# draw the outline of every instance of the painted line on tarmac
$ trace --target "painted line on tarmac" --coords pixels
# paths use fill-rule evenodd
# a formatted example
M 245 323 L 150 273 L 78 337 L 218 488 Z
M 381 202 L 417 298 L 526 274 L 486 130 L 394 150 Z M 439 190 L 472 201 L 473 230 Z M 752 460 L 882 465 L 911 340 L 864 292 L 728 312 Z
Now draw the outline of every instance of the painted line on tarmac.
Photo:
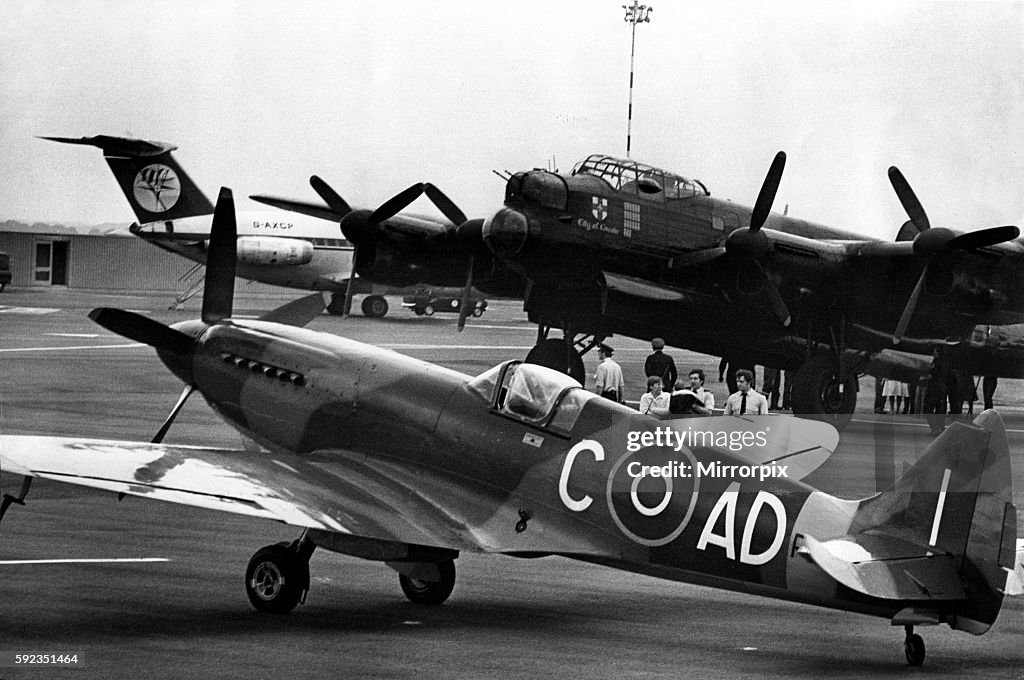
M 530 350 L 534 346 L 503 346 L 490 344 L 488 345 L 436 345 L 412 343 L 383 343 L 377 346 L 390 349 L 434 349 L 453 350 L 476 349 L 515 350 Z
M 60 337 L 85 338 L 97 338 L 101 336 L 99 334 L 89 333 L 43 333 L 47 336 Z
M 10 348 L 0 349 L 0 353 L 39 352 L 58 351 L 81 350 L 106 349 L 116 349 L 131 348 L 148 347 L 149 346 L 141 343 L 133 343 L 129 344 L 107 345 L 87 345 L 56 347 L 40 347 L 18 348 Z
M 40 559 L 18 560 L 0 560 L 0 565 L 29 565 L 60 564 L 127 563 L 144 563 L 169 562 L 170 558 L 65 558 L 63 559 Z
M 6 307 L 0 306 L 0 314 L 14 314 L 41 315 L 55 313 L 61 310 L 54 308 L 19 307 Z

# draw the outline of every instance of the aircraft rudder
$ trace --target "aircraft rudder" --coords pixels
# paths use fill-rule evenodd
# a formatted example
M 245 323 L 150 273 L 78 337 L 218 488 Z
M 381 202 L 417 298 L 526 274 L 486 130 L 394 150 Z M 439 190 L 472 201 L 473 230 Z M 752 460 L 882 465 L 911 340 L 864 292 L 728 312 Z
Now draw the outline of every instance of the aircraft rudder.
M 1005 425 L 997 412 L 984 411 L 972 424 L 955 423 L 936 439 L 920 459 L 887 491 L 864 501 L 855 518 L 851 533 L 885 534 L 920 546 L 929 553 L 954 557 L 965 595 L 948 619 L 951 627 L 978 634 L 985 632 L 996 619 L 1016 556 L 1016 509 L 1013 503 L 1011 465 Z
M 140 224 L 172 220 L 213 213 L 214 206 L 172 155 L 177 147 L 168 143 L 101 135 L 87 138 L 42 137 L 48 140 L 63 143 L 94 146 L 101 149 L 108 164 Z

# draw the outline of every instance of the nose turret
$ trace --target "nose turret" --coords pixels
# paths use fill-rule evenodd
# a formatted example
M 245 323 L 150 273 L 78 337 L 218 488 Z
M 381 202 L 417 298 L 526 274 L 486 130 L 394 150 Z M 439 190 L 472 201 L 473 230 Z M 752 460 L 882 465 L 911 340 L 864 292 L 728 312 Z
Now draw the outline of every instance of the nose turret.
M 525 245 L 529 234 L 528 220 L 524 214 L 512 208 L 503 207 L 485 221 L 482 228 L 482 236 L 485 244 L 498 258 L 507 258 L 512 257 L 520 253 Z

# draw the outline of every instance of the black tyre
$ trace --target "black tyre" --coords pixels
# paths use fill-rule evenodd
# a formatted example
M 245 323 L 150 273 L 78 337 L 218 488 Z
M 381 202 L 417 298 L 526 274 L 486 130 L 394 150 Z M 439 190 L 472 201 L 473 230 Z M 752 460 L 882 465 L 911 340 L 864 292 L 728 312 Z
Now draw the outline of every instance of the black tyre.
M 423 313 L 428 316 L 434 315 L 435 311 L 434 306 L 430 305 L 426 305 L 428 306 L 424 307 Z
M 560 339 L 546 339 L 541 341 L 531 349 L 524 362 L 545 366 L 567 374 L 584 386 L 586 374 L 584 366 L 581 358 L 574 348 L 567 352 L 565 340 Z
M 258 611 L 281 614 L 290 612 L 301 600 L 309 585 L 309 570 L 308 563 L 300 558 L 283 543 L 266 547 L 256 552 L 250 561 L 246 571 L 245 580 L 246 593 L 250 601 Z
M 849 423 L 856 406 L 858 382 L 855 374 L 841 381 L 836 371 L 834 360 L 830 357 L 816 356 L 807 361 L 796 373 L 791 397 L 794 415 L 819 419 L 841 429 Z
M 480 307 L 477 307 L 473 309 L 472 314 L 474 317 L 480 317 L 484 313 L 484 309 Z
M 919 634 L 911 634 L 906 637 L 905 644 L 905 653 L 908 665 L 913 666 L 921 666 L 925 658 L 925 646 L 923 640 Z
M 370 318 L 380 318 L 386 315 L 389 307 L 385 297 L 378 295 L 371 295 L 364 298 L 361 304 L 361 308 L 364 315 Z
M 446 601 L 454 589 L 456 573 L 453 559 L 436 563 L 441 575 L 441 581 L 435 582 L 416 579 L 399 574 L 400 585 L 407 598 L 415 604 L 432 605 L 439 605 Z

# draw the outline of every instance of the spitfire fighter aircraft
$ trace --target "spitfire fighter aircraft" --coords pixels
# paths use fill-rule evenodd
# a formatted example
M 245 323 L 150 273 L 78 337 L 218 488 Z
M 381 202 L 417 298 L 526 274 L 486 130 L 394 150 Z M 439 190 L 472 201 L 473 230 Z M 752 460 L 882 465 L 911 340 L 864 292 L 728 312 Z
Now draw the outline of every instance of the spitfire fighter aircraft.
M 504 289 L 518 275 L 526 312 L 539 328 L 538 343 L 527 359 L 584 377 L 579 354 L 613 333 L 642 338 L 661 337 L 674 346 L 795 371 L 792 401 L 796 414 L 829 414 L 838 425 L 854 410 L 859 373 L 915 381 L 922 361 L 904 361 L 896 351 L 929 357 L 935 345 L 949 345 L 957 367 L 971 373 L 1024 378 L 1024 356 L 1017 347 L 968 347 L 965 343 L 979 324 L 1012 324 L 1024 322 L 1024 281 L 1019 274 L 1024 257 L 1017 226 L 1002 226 L 964 234 L 930 226 L 926 213 L 898 168 L 889 168 L 890 181 L 910 217 L 893 244 L 770 212 L 786 157 L 781 151 L 773 162 L 753 209 L 712 197 L 704 183 L 631 160 L 595 155 L 580 162 L 569 175 L 543 170 L 522 171 L 508 177 L 504 207 L 485 220 L 467 220 L 434 186 L 418 184 L 387 202 L 396 211 L 425 191 L 453 224 L 418 237 L 356 214 L 340 222 L 346 237 L 364 254 L 355 263 L 360 275 L 386 283 L 397 262 L 415 262 L 423 276 L 454 285 L 461 260 L 467 281 L 486 293 L 491 285 Z M 551 328 L 563 328 L 564 339 L 547 339 Z
M 255 320 L 232 319 L 235 229 L 231 192 L 221 191 L 214 219 L 201 319 L 167 326 L 131 312 L 101 307 L 89 315 L 107 329 L 154 347 L 161 361 L 187 385 L 181 399 L 152 443 L 31 436 L 0 436 L 0 468 L 26 477 L 20 496 L 4 501 L 23 503 L 33 477 L 280 521 L 303 530 L 291 545 L 272 545 L 255 552 L 244 577 L 248 598 L 262 612 L 287 612 L 303 601 L 310 584 L 308 558 L 317 547 L 384 563 L 399 572 L 400 586 L 413 603 L 444 603 L 455 587 L 455 560 L 463 550 L 528 557 L 558 555 L 643 574 L 874 615 L 906 628 L 905 651 L 909 664 L 922 664 L 926 650 L 914 626 L 945 623 L 955 629 L 981 635 L 995 622 L 1005 594 L 1020 591 L 1019 573 L 1014 572 L 1016 524 L 1006 433 L 998 413 L 986 411 L 972 424 L 957 423 L 948 428 L 889 490 L 858 502 L 832 497 L 799 481 L 826 460 L 839 438 L 830 424 L 787 416 L 702 418 L 660 421 L 586 391 L 571 377 L 546 367 L 512 360 L 474 377 L 354 341 L 300 327 L 322 310 L 323 299 L 308 296 Z M 190 392 L 198 391 L 219 415 L 262 450 L 229 450 L 160 443 Z
M 238 215 L 238 275 L 248 279 L 283 287 L 334 292 L 327 311 L 341 315 L 350 309 L 354 293 L 365 294 L 360 307 L 367 317 L 383 317 L 389 309 L 386 294 L 413 294 L 419 281 L 408 279 L 398 286 L 373 285 L 352 275 L 353 246 L 322 219 L 336 220 L 331 211 L 312 212 L 313 220 L 269 211 L 249 211 Z M 133 234 L 161 248 L 201 264 L 205 262 L 213 205 L 173 156 L 176 146 L 163 142 L 100 135 L 80 138 L 42 137 L 50 141 L 99 147 L 138 220 L 130 229 Z M 442 224 L 438 219 L 404 214 L 391 217 L 396 225 Z M 202 279 L 181 295 L 178 302 L 183 302 L 201 289 Z M 449 296 L 460 297 L 460 289 L 448 291 Z M 434 293 L 443 298 L 444 291 Z

